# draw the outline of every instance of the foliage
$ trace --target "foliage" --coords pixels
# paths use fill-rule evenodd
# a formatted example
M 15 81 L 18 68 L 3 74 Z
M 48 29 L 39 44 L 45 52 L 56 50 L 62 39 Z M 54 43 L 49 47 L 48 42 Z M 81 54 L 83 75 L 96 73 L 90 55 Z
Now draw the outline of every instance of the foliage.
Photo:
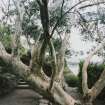
M 0 25 L 0 36 L 6 35 L 10 35 L 10 27 L 5 25 Z
M 41 29 L 39 27 L 38 20 L 40 16 L 39 15 L 39 6 L 38 6 L 36 1 L 32 1 L 28 3 L 28 4 L 24 2 L 25 12 L 24 16 L 23 19 L 24 17 L 22 24 L 23 33 L 27 36 L 28 35 L 33 38 L 36 39 L 40 33 L 41 31 Z
M 7 73 L 1 74 L 0 72 L 0 96 L 3 96 L 12 91 L 13 91 L 13 89 L 15 88 L 17 81 L 16 83 L 16 79 L 15 76 L 9 73 Z
M 23 33 L 27 36 L 28 35 L 32 37 L 36 40 L 36 39 L 42 32 L 42 26 L 39 24 L 41 24 L 40 17 L 40 10 L 38 5 L 36 1 L 34 0 L 35 1 L 31 1 L 27 4 L 28 3 L 24 3 L 25 8 L 25 12 L 24 17 L 22 24 Z M 49 25 L 52 29 L 56 23 L 61 16 L 61 5 L 60 5 L 55 8 L 57 9 L 52 9 L 50 10 L 49 8 L 49 22 L 50 20 Z M 61 20 L 59 21 L 58 28 L 59 32 L 63 32 L 62 31 L 65 26 L 67 26 L 68 17 L 63 16 Z M 64 8 L 62 11 L 62 14 L 66 13 L 65 12 Z
M 50 25 L 51 27 L 54 26 L 55 22 L 61 17 L 61 15 L 65 13 L 65 10 L 63 9 L 61 14 L 61 7 L 59 5 L 56 9 L 49 11 L 50 13 Z M 59 28 L 66 26 L 67 26 L 67 17 L 66 19 L 67 15 L 66 17 L 62 17 L 62 19 L 59 23 L 58 27 L 61 27 Z
M 72 74 L 73 75 L 67 75 L 66 74 L 65 79 L 67 83 L 70 87 L 78 87 L 79 83 L 78 77 Z
M 1 25 L 0 26 L 0 41 L 2 41 L 2 42 L 6 49 L 7 47 L 8 49 L 11 48 L 11 40 L 10 31 L 9 27 Z
M 61 43 L 60 39 L 56 38 L 58 39 L 53 39 L 54 47 L 56 51 L 61 48 Z
M 78 76 L 75 76 L 69 69 L 66 63 L 66 60 L 65 63 L 64 76 L 65 80 L 70 87 L 78 87 L 79 83 L 79 81 Z
M 95 83 L 99 79 L 100 74 L 102 73 L 103 70 L 104 70 L 105 66 L 104 64 L 89 64 L 89 66 L 88 66 L 88 70 L 87 70 L 88 71 L 88 76 L 89 78 L 88 78 L 88 85 L 90 89 Z M 80 72 L 79 72 L 78 77 L 79 77 L 79 90 L 80 90 L 80 92 L 82 92 L 82 67 L 83 67 L 83 62 L 81 62 L 79 63 Z M 105 87 L 99 96 L 99 98 L 102 98 L 105 97 Z M 103 92 L 104 91 L 104 92 Z M 104 94 L 103 93 L 104 93 Z
M 9 93 L 16 87 L 18 79 L 18 76 L 15 76 L 13 73 L 11 65 L 6 65 L 0 58 L 0 96 L 3 96 Z
M 22 55 L 27 55 L 27 48 L 26 50 L 23 46 L 22 48 L 22 45 L 20 45 L 19 52 L 20 57 L 24 56 Z
M 5 64 L 1 59 L 0 61 L 0 96 L 3 96 L 11 92 L 15 87 L 17 83 L 17 81 L 16 76 L 11 73 L 12 71 L 11 72 L 11 67 L 9 65 L 5 65 Z

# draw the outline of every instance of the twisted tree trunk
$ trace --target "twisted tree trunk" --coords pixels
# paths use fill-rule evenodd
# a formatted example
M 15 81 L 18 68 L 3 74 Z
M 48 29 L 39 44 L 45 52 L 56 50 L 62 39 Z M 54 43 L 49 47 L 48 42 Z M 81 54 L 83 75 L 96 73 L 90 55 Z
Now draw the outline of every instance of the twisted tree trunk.
M 41 70 L 41 72 L 37 74 L 37 72 L 33 73 L 30 68 L 31 67 L 27 66 L 20 61 L 20 60 L 15 57 L 14 57 L 6 52 L 4 47 L 3 46 L 1 42 L 0 44 L 0 59 L 2 59 L 5 63 L 6 64 L 10 65 L 13 69 L 13 71 L 16 75 L 16 72 L 20 77 L 24 78 L 24 80 L 28 81 L 28 82 L 32 87 L 32 88 L 44 97 L 50 100 L 51 102 L 60 104 L 61 105 L 75 105 L 73 104 L 77 103 L 76 99 L 75 99 L 67 93 L 66 92 L 58 82 L 54 81 L 53 82 L 53 86 L 51 90 L 52 91 L 48 91 L 50 84 L 51 79 L 49 78 L 44 74 L 43 76 L 43 70 Z M 39 69 L 38 67 L 37 69 Z M 46 80 L 46 76 L 47 78 Z

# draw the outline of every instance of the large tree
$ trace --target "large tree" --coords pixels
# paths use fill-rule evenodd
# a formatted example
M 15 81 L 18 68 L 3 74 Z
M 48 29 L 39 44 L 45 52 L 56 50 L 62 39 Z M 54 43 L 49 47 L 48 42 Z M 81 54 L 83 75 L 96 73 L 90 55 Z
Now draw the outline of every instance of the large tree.
M 91 89 L 88 88 L 87 79 L 87 68 L 90 60 L 92 56 L 98 52 L 104 46 L 105 42 L 103 41 L 101 45 L 95 49 L 89 55 L 86 59 L 83 66 L 82 77 L 82 87 L 84 95 L 82 100 L 78 99 L 74 97 L 69 93 L 67 91 L 69 88 L 66 84 L 64 80 L 64 75 L 63 71 L 64 71 L 65 60 L 64 60 L 67 43 L 69 37 L 68 30 L 66 30 L 66 26 L 60 29 L 62 21 L 69 13 L 71 14 L 75 14 L 75 13 L 79 14 L 83 22 L 84 19 L 81 14 L 78 10 L 96 5 L 99 5 L 104 3 L 104 1 L 103 0 L 99 2 L 95 1 L 94 2 L 90 2 L 90 0 L 79 0 L 75 5 L 71 6 L 71 8 L 64 10 L 66 0 L 62 0 L 60 8 L 60 14 L 56 19 L 54 18 L 53 17 L 51 21 L 51 17 L 49 13 L 49 8 L 48 3 L 52 1 L 46 0 L 36 0 L 35 3 L 36 1 L 38 7 L 37 12 L 40 13 L 40 17 L 42 28 L 41 33 L 37 39 L 36 43 L 33 45 L 32 50 L 31 58 L 29 66 L 25 65 L 20 59 L 18 50 L 20 41 L 19 39 L 22 34 L 22 25 L 24 14 L 24 1 L 19 0 L 17 1 L 13 0 L 13 2 L 16 7 L 15 32 L 14 30 L 14 32 L 11 43 L 12 45 L 12 53 L 10 54 L 7 53 L 4 46 L 3 45 L 1 41 L 0 44 L 0 60 L 12 67 L 12 71 L 13 70 L 15 74 L 17 74 L 25 80 L 32 86 L 34 90 L 38 92 L 45 98 L 58 105 L 58 104 L 63 105 L 80 105 L 78 104 L 85 105 L 91 105 L 94 100 L 105 86 L 105 70 L 104 70 L 99 79 Z M 53 36 L 56 31 L 57 33 L 57 30 L 63 30 L 64 32 L 63 31 L 63 36 L 59 37 L 62 39 L 61 44 L 61 45 L 57 51 L 56 52 L 55 47 L 53 43 Z M 43 65 L 46 60 L 46 52 L 48 52 L 48 56 L 52 59 L 50 61 L 52 73 L 50 77 L 47 76 L 43 69 Z M 58 2 L 53 0 L 52 3 L 56 2 Z M 54 19 L 53 23 L 50 22 Z M 69 29 L 71 27 L 71 23 L 70 25 Z M 86 28 L 84 24 L 82 25 Z M 30 14 L 27 15 L 30 16 Z M 74 93 L 77 94 L 79 93 Z

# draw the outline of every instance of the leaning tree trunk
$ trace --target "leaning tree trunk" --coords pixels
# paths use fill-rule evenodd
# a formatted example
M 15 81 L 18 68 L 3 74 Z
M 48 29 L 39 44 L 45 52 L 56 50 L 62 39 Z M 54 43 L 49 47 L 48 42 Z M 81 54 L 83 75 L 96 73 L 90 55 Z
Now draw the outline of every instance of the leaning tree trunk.
M 6 64 L 10 65 L 13 69 L 15 74 L 17 73 L 20 77 L 24 78 L 24 80 L 28 81 L 28 83 L 32 86 L 34 90 L 38 92 L 40 94 L 47 99 L 49 99 L 51 102 L 60 104 L 61 105 L 73 105 L 78 102 L 77 101 L 76 99 L 75 99 L 67 93 L 57 81 L 53 81 L 53 85 L 51 90 L 49 92 L 50 83 L 51 79 L 46 76 L 43 71 L 41 67 L 39 69 L 39 66 L 35 67 L 39 70 L 38 74 L 37 72 L 32 72 L 30 68 L 30 66 L 27 66 L 24 64 L 18 59 L 16 58 L 18 57 L 14 57 L 6 52 L 4 47 L 3 46 L 1 42 L 0 44 L 0 59 L 2 59 L 5 63 Z

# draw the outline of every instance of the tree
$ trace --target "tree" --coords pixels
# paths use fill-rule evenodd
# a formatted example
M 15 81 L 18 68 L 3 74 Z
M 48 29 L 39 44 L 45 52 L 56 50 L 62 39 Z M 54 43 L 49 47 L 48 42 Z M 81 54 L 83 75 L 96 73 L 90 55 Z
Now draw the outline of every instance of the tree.
M 8 54 L 5 49 L 1 41 L 0 44 L 0 57 L 4 62 L 4 63 L 9 65 L 14 69 L 12 70 L 25 80 L 32 86 L 35 91 L 39 92 L 43 97 L 48 99 L 52 102 L 58 105 L 58 104 L 63 105 L 92 105 L 92 103 L 97 96 L 105 86 L 105 80 L 104 82 L 105 76 L 105 72 L 104 70 L 99 79 L 94 86 L 90 89 L 88 89 L 87 78 L 87 67 L 91 58 L 95 53 L 102 48 L 105 42 L 103 40 L 103 43 L 92 52 L 86 60 L 83 67 L 82 78 L 82 87 L 84 95 L 83 97 L 83 101 L 77 99 L 67 92 L 67 88 L 68 88 L 64 80 L 64 74 L 63 74 L 65 62 L 64 58 L 67 45 L 67 43 L 69 36 L 66 29 L 64 37 L 62 40 L 61 46 L 57 52 L 56 53 L 52 38 L 56 30 L 60 24 L 62 20 L 68 13 L 72 12 L 75 7 L 77 7 L 80 9 L 95 5 L 103 4 L 104 3 L 103 1 L 91 3 L 89 1 L 90 0 L 86 0 L 80 1 L 63 13 L 64 6 L 65 0 L 62 2 L 60 10 L 61 10 L 61 15 L 58 17 L 56 23 L 54 19 L 54 24 L 51 28 L 48 4 L 49 0 L 36 0 L 38 7 L 39 5 L 40 16 L 42 27 L 42 32 L 32 49 L 32 55 L 31 59 L 30 64 L 29 66 L 25 65 L 19 58 L 18 50 L 19 46 L 19 40 L 20 36 L 22 33 L 22 23 L 24 14 L 23 9 L 22 1 L 21 0 L 15 1 L 13 0 L 14 4 L 15 4 L 17 13 L 15 23 L 15 38 L 12 43 L 13 45 L 13 50 L 12 54 Z M 45 72 L 44 74 L 43 65 L 46 58 L 46 50 L 49 54 L 50 59 L 51 57 L 51 66 L 52 72 L 51 77 L 48 77 Z M 86 2 L 88 1 L 89 3 L 87 4 L 81 4 Z

